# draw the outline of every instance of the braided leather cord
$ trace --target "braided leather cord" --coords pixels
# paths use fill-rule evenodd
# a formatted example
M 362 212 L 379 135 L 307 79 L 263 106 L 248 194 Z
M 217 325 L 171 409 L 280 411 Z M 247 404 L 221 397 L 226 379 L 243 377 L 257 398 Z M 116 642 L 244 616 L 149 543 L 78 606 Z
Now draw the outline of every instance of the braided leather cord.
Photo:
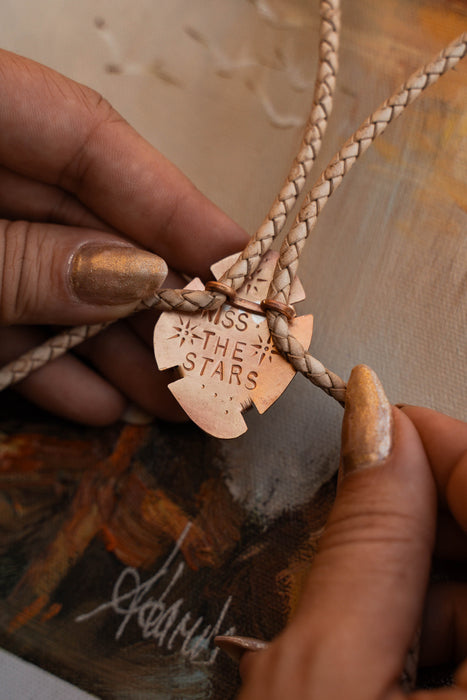
M 274 239 L 283 229 L 288 213 L 293 207 L 304 186 L 306 177 L 319 151 L 332 107 L 337 71 L 337 55 L 340 25 L 340 0 L 321 0 L 320 7 L 321 18 L 318 69 L 312 107 L 300 148 L 279 194 L 274 201 L 265 220 L 232 267 L 219 280 L 236 290 L 242 285 L 246 277 L 256 270 L 262 257 L 270 247 Z M 24 378 L 51 360 L 55 359 L 83 341 L 97 334 L 110 324 L 105 323 L 79 327 L 63 332 L 0 369 L 0 391 Z M 135 311 L 154 307 L 159 311 L 177 311 L 183 313 L 194 313 L 199 311 L 219 308 L 226 300 L 225 295 L 208 291 L 163 289 L 152 298 L 142 301 Z
M 302 142 L 285 181 L 279 193 L 275 199 L 265 219 L 236 261 L 220 280 L 237 291 L 248 276 L 254 273 L 262 258 L 282 231 L 289 215 L 304 187 L 306 179 L 319 152 L 332 108 L 338 65 L 338 50 L 340 26 L 340 0 L 322 0 L 320 7 L 321 16 L 318 71 L 315 83 L 312 108 L 306 125 Z
M 439 77 L 452 68 L 464 57 L 467 51 L 467 33 L 463 33 L 429 63 L 411 76 L 398 92 L 383 103 L 362 125 L 345 144 L 332 160 L 306 198 L 294 225 L 284 241 L 272 283 L 267 297 L 287 305 L 290 292 L 290 285 L 297 272 L 299 258 L 306 240 L 313 228 L 319 214 L 330 197 L 357 159 L 402 111 L 419 96 L 423 90 L 437 81 Z M 287 318 L 278 312 L 269 310 L 267 314 L 269 327 L 276 346 L 292 365 L 312 382 L 341 403 L 345 402 L 345 382 L 305 350 L 300 342 L 290 334 Z M 80 327 L 63 333 L 24 355 L 0 370 L 0 390 L 24 378 L 31 372 L 62 354 L 83 340 L 92 336 L 110 324 L 106 323 Z M 175 310 L 188 313 L 217 308 L 225 301 L 225 295 L 203 291 L 180 290 L 162 290 L 152 299 L 141 303 L 137 310 L 153 306 L 162 311 Z M 262 226 L 275 228 L 272 220 L 268 217 Z M 235 274 L 236 286 L 244 271 Z M 239 262 L 240 258 L 226 274 L 226 279 Z M 278 226 L 283 226 L 285 222 L 279 217 Z M 279 206 L 286 206 L 278 196 Z M 303 187 L 300 177 L 296 180 Z
M 281 248 L 280 256 L 268 294 L 268 298 L 287 304 L 289 299 L 291 283 L 297 273 L 299 259 L 306 240 L 315 226 L 317 218 L 331 195 L 336 190 L 359 156 L 365 152 L 377 136 L 383 133 L 389 124 L 428 87 L 437 81 L 439 77 L 452 68 L 467 54 L 467 33 L 463 33 L 429 63 L 412 75 L 395 94 L 385 101 L 376 111 L 371 114 L 348 140 L 331 161 L 307 196 L 293 226 L 285 239 Z M 300 342 L 289 333 L 288 321 L 285 316 L 275 311 L 267 311 L 268 323 L 275 345 L 294 367 L 303 374 L 313 383 L 342 403 L 345 399 L 345 384 L 337 375 L 325 368 L 323 364 L 306 352 Z
M 105 324 L 83 325 L 63 332 L 55 336 L 39 346 L 25 353 L 18 359 L 4 366 L 0 371 L 0 390 L 5 388 L 20 381 L 33 372 L 49 362 L 59 357 L 75 346 L 83 342 L 94 335 L 112 322 Z

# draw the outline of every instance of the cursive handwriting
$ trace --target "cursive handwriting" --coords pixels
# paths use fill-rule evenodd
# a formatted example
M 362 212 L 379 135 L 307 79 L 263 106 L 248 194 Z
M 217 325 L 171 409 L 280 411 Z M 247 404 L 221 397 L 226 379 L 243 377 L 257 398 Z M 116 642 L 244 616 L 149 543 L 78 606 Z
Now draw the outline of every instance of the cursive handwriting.
M 138 570 L 133 567 L 125 567 L 114 584 L 110 600 L 90 611 L 77 617 L 75 622 L 83 622 L 110 608 L 121 620 L 115 634 L 116 641 L 121 638 L 130 620 L 134 619 L 140 630 L 142 638 L 155 640 L 159 646 L 171 651 L 178 648 L 183 657 L 201 664 L 210 665 L 215 661 L 218 650 L 211 647 L 214 637 L 218 635 L 232 600 L 231 596 L 227 598 L 214 624 L 205 624 L 202 615 L 193 621 L 193 614 L 189 611 L 184 611 L 184 598 L 169 602 L 170 594 L 175 585 L 182 577 L 186 569 L 186 564 L 182 561 L 176 562 L 182 544 L 192 524 L 188 523 L 176 543 L 174 548 L 159 570 L 149 579 L 142 581 Z M 228 635 L 234 634 L 236 628 L 232 627 L 222 634 Z

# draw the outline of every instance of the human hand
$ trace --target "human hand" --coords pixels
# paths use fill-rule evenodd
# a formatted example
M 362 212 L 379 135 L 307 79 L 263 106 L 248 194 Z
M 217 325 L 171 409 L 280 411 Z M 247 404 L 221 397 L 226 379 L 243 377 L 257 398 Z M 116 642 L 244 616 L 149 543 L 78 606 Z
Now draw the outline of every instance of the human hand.
M 154 253 L 162 257 L 173 270 L 206 278 L 211 263 L 242 248 L 247 240 L 245 232 L 210 202 L 168 161 L 128 125 L 98 93 L 28 59 L 0 50 L 0 257 L 0 367 L 41 342 L 51 333 L 50 325 L 93 323 L 115 319 L 129 313 L 142 298 L 150 297 L 163 281 L 166 266 Z M 153 312 L 145 312 L 119 322 L 69 354 L 40 369 L 17 386 L 20 393 L 51 411 L 80 422 L 98 425 L 108 424 L 121 417 L 129 400 L 155 416 L 172 419 L 181 418 L 182 413 L 166 386 L 166 373 L 157 372 L 152 350 Z M 175 273 L 170 271 L 166 286 L 184 286 L 184 281 Z
M 343 430 L 342 456 L 337 497 L 311 569 L 298 610 L 286 630 L 267 646 L 239 638 L 231 643 L 224 637 L 221 645 L 239 658 L 243 649 L 264 649 L 242 654 L 239 668 L 244 682 L 240 700 L 398 700 L 408 696 L 400 685 L 407 655 L 422 620 L 421 665 L 465 661 L 457 671 L 455 687 L 409 694 L 410 700 L 467 700 L 467 585 L 455 582 L 436 584 L 427 591 L 432 554 L 467 561 L 467 424 L 427 409 L 412 407 L 392 409 L 375 374 L 363 365 L 354 369 L 348 384 Z

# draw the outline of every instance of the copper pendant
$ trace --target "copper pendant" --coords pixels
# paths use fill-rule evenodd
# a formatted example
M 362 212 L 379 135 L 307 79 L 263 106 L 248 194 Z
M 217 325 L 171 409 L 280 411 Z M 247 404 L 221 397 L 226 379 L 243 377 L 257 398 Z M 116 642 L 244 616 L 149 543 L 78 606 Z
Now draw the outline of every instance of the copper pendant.
M 295 375 L 295 370 L 276 350 L 271 338 L 265 315 L 259 304 L 266 297 L 278 256 L 276 252 L 271 251 L 266 254 L 257 270 L 238 291 L 234 302 L 229 301 L 217 310 L 194 313 L 163 312 L 156 325 L 154 332 L 154 348 L 156 360 L 160 371 L 176 366 L 181 378 L 170 384 L 169 388 L 189 417 L 207 433 L 220 438 L 234 438 L 248 430 L 241 413 L 254 404 L 260 413 L 265 412 L 281 395 Z M 306 348 L 310 344 L 314 317 L 307 315 L 293 319 L 290 323 L 290 331 Z M 211 269 L 216 279 L 220 278 L 238 256 L 234 255 L 215 263 Z M 304 291 L 297 279 L 291 287 L 290 304 L 304 299 Z M 205 289 L 202 283 L 197 277 L 187 286 L 191 289 Z

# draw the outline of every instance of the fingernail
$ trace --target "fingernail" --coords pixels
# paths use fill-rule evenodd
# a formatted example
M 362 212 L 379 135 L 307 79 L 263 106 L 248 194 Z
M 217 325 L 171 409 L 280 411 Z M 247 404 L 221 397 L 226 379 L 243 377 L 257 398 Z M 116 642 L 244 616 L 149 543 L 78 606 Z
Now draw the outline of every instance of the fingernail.
M 129 403 L 126 407 L 123 413 L 120 418 L 124 422 L 125 422 L 131 425 L 148 425 L 155 421 L 153 416 L 143 409 L 135 404 Z
M 389 456 L 392 448 L 392 436 L 393 428 L 392 409 L 377 375 L 368 366 L 360 365 L 353 369 L 347 386 L 345 404 L 345 410 L 342 429 L 342 461 L 344 474 L 377 465 Z
M 255 652 L 264 650 L 268 648 L 269 644 L 266 642 L 255 638 L 238 636 L 216 636 L 214 640 L 216 645 L 230 656 L 235 662 L 239 663 L 244 653 L 248 651 L 252 651 Z
M 150 297 L 160 288 L 168 272 L 166 262 L 158 256 L 146 251 L 130 246 L 118 244 L 103 244 L 89 243 L 78 249 L 71 260 L 70 277 L 72 289 L 78 298 L 87 303 L 101 305 L 120 305 L 138 301 Z

